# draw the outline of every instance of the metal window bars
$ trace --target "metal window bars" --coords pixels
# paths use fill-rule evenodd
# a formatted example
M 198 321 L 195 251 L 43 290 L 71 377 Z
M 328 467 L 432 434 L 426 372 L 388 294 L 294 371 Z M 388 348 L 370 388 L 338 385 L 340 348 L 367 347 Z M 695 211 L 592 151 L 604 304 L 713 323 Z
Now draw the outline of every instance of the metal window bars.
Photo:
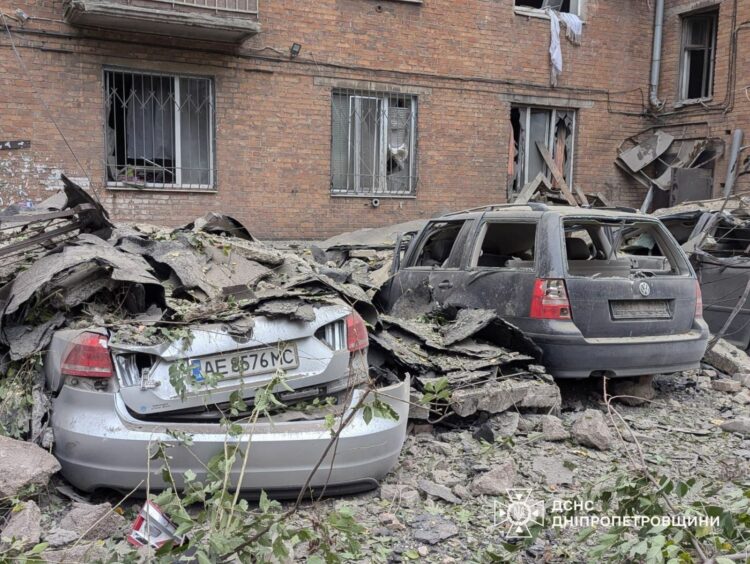
M 213 83 L 207 78 L 113 70 L 105 70 L 106 169 L 108 186 L 165 189 L 214 190 L 215 176 Z
M 383 93 L 353 90 L 335 90 L 332 95 L 331 192 L 335 195 L 360 196 L 415 196 L 417 183 L 416 164 L 416 137 L 417 99 L 413 95 L 398 93 Z
M 151 0 L 160 4 L 166 4 L 171 5 L 173 9 L 176 7 L 187 7 L 210 11 L 217 13 L 229 13 L 258 15 L 258 0 Z

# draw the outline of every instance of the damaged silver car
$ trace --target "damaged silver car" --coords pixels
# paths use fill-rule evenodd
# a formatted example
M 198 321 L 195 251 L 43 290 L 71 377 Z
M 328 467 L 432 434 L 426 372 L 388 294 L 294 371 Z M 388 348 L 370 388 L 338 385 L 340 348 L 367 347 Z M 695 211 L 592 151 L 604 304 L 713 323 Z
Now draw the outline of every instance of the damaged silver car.
M 345 416 L 358 403 L 367 381 L 367 330 L 361 318 L 347 306 L 316 307 L 314 319 L 309 322 L 256 318 L 251 333 L 240 337 L 218 324 L 191 328 L 190 338 L 153 345 L 136 345 L 120 342 L 104 328 L 68 329 L 55 332 L 45 365 L 48 388 L 53 391 L 52 418 L 56 454 L 65 477 L 81 490 L 151 488 L 157 490 L 166 486 L 156 468 L 149 475 L 149 455 L 158 441 L 172 446 L 170 465 L 179 485 L 186 470 L 193 470 L 201 481 L 208 479 L 206 463 L 225 449 L 225 442 L 252 450 L 241 488 L 247 490 L 264 490 L 278 496 L 296 495 L 312 473 L 309 488 L 348 492 L 372 488 L 394 466 L 404 440 L 408 408 L 408 382 L 401 382 L 379 390 L 379 395 L 398 415 L 397 421 L 377 417 L 366 423 L 361 408 L 341 434 L 333 451 L 318 465 L 331 436 L 325 415 Z M 332 398 L 316 409 L 287 410 L 253 423 L 247 421 L 256 392 L 270 384 L 277 373 L 283 372 L 285 385 L 277 384 L 272 391 L 288 407 L 318 398 Z M 241 436 L 228 436 L 224 419 L 243 420 Z M 229 416 L 233 393 L 242 398 L 249 411 Z M 232 483 L 238 484 L 241 463 L 232 469 Z M 188 446 L 175 438 L 182 434 L 192 436 Z

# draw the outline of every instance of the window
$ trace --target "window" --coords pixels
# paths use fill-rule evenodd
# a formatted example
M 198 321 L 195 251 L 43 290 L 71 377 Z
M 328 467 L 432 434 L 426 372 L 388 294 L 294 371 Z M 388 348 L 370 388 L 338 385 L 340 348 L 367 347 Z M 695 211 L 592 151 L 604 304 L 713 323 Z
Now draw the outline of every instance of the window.
M 583 0 L 515 0 L 515 6 L 520 7 L 525 7 L 537 9 L 545 9 L 550 8 L 557 11 L 571 13 L 581 16 L 580 9 Z
M 680 100 L 697 100 L 710 98 L 713 94 L 714 56 L 716 39 L 718 12 L 714 11 L 687 16 L 682 19 L 682 53 L 680 83 Z
M 480 235 L 481 245 L 477 249 L 470 265 L 482 268 L 533 268 L 534 264 L 536 233 L 536 223 L 524 222 L 487 222 L 483 228 L 484 233 Z
M 450 257 L 454 246 L 465 222 L 463 221 L 444 221 L 442 222 L 434 222 L 427 228 L 427 233 L 414 257 L 410 266 L 437 268 L 441 267 L 445 268 Z
M 508 201 L 512 201 L 525 185 L 534 180 L 540 172 L 549 178 L 552 186 L 556 187 L 556 181 L 551 175 L 543 157 L 537 147 L 537 141 L 545 147 L 561 172 L 568 186 L 572 187 L 573 171 L 574 137 L 576 113 L 572 110 L 550 109 L 527 107 L 512 107 L 510 117 L 511 125 L 509 149 L 508 176 Z
M 106 167 L 108 184 L 112 186 L 133 186 L 163 189 L 187 189 L 212 190 L 215 182 L 213 83 L 209 78 L 205 78 L 152 74 L 125 71 L 105 70 L 106 111 Z
M 332 145 L 331 188 L 333 194 L 362 196 L 379 195 L 411 196 L 416 193 L 416 121 L 417 101 L 415 96 L 399 94 L 380 94 L 345 91 L 335 91 L 332 98 Z

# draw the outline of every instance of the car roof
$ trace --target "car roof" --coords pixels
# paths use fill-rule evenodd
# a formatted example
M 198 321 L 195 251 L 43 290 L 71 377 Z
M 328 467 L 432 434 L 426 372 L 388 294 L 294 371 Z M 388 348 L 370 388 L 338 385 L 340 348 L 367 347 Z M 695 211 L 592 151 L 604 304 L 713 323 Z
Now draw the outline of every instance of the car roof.
M 593 219 L 610 218 L 628 218 L 646 220 L 654 220 L 654 217 L 631 208 L 587 208 L 563 205 L 552 205 L 536 202 L 532 202 L 528 204 L 502 204 L 479 207 L 446 214 L 432 219 L 434 220 L 462 220 L 475 219 L 480 217 L 491 218 L 501 218 L 511 215 L 515 217 L 538 217 L 547 213 L 553 213 L 562 216 L 589 217 Z

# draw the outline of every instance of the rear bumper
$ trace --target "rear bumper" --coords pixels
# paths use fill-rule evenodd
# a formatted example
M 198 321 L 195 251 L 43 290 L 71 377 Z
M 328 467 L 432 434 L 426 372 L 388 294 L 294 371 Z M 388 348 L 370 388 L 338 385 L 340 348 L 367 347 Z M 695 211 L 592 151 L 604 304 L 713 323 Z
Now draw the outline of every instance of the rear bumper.
M 296 495 L 307 480 L 331 440 L 331 434 L 322 420 L 271 423 L 257 423 L 251 434 L 249 425 L 245 425 L 246 434 L 230 438 L 218 424 L 168 424 L 140 421 L 129 415 L 118 394 L 83 391 L 65 386 L 53 404 L 52 425 L 55 437 L 54 455 L 60 460 L 64 477 L 78 488 L 87 491 L 104 488 L 160 491 L 167 484 L 161 479 L 160 460 L 149 461 L 149 447 L 153 453 L 159 442 L 169 446 L 170 468 L 178 486 L 182 487 L 183 473 L 190 468 L 201 482 L 209 477 L 205 466 L 212 457 L 223 452 L 225 443 L 238 444 L 244 452 L 249 443 L 250 453 L 241 489 L 251 491 L 264 490 L 279 496 Z M 366 424 L 360 410 L 341 434 L 337 445 L 332 448 L 311 479 L 310 487 L 318 489 L 325 485 L 328 492 L 371 489 L 396 464 L 405 438 L 408 414 L 409 382 L 378 389 L 378 396 L 399 414 L 398 422 L 375 417 Z M 181 445 L 166 430 L 191 433 L 192 446 Z M 242 457 L 231 471 L 232 487 L 238 484 Z M 362 392 L 357 391 L 344 417 L 358 400 Z
M 675 372 L 694 369 L 698 367 L 706 348 L 709 332 L 705 323 L 700 321 L 687 333 L 672 335 L 637 337 L 597 338 L 585 338 L 579 334 L 575 335 L 565 334 L 559 335 L 526 333 L 543 349 L 542 362 L 555 378 L 586 378 L 597 372 L 612 377 L 626 377 Z

